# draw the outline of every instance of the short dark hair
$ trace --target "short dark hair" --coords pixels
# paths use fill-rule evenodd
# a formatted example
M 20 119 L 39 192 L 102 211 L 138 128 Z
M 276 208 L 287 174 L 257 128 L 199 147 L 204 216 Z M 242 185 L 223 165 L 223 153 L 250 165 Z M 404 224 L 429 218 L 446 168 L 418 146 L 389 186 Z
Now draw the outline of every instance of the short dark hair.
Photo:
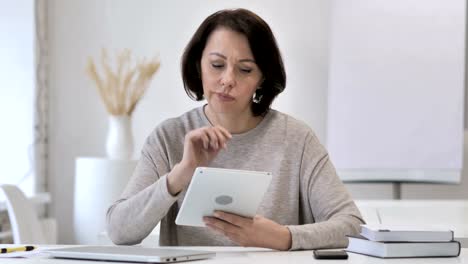
M 221 10 L 211 15 L 204 20 L 195 33 L 186 47 L 183 55 L 181 64 L 182 76 L 185 90 L 189 97 L 198 101 L 203 100 L 203 89 L 201 77 L 201 58 L 208 38 L 213 31 L 218 28 L 223 27 L 245 35 L 248 41 L 255 60 L 263 75 L 264 80 L 261 84 L 261 89 L 256 90 L 256 98 L 261 100 L 257 103 L 252 103 L 252 111 L 254 116 L 259 116 L 267 113 L 275 97 L 285 89 L 286 81 L 286 75 L 282 58 L 274 36 L 269 26 L 264 20 L 254 13 L 245 9 L 228 9 Z

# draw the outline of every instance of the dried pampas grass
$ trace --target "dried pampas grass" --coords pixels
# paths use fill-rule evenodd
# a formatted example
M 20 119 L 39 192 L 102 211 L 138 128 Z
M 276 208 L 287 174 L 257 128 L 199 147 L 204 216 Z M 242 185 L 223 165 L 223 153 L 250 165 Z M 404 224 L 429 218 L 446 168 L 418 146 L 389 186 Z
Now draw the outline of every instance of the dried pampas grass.
M 106 50 L 103 48 L 101 59 L 103 73 L 102 78 L 98 71 L 96 65 L 91 57 L 88 59 L 88 63 L 86 69 L 88 75 L 95 83 L 98 89 L 101 99 L 102 99 L 109 114 L 114 115 L 126 115 L 131 116 L 137 104 L 143 96 L 149 85 L 154 75 L 158 70 L 160 66 L 160 62 L 157 57 L 147 62 L 145 58 L 133 65 L 131 53 L 128 49 L 123 50 L 116 58 L 116 68 L 112 69 L 110 65 Z

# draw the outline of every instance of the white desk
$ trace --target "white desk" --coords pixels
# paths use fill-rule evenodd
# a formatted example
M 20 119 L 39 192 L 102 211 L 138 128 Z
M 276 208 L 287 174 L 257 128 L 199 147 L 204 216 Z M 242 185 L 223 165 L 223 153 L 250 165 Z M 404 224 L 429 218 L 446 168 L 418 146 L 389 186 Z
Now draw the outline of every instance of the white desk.
M 180 247 L 186 249 L 192 249 L 212 251 L 217 253 L 216 258 L 191 262 L 181 262 L 184 263 L 203 264 L 208 263 L 215 264 L 213 263 L 229 264 L 227 263 L 248 264 L 263 263 L 267 264 L 284 263 L 296 263 L 301 264 L 320 263 L 333 264 L 356 263 L 364 264 L 369 263 L 378 263 L 407 264 L 420 263 L 428 264 L 435 263 L 439 264 L 460 263 L 468 263 L 468 248 L 463 248 L 459 257 L 451 258 L 432 258 L 382 259 L 351 253 L 349 253 L 349 260 L 314 260 L 312 251 L 277 252 L 263 249 L 249 248 L 223 247 Z M 43 256 L 26 259 L 6 259 L 0 258 L 0 263 L 25 264 L 39 263 L 44 264 L 68 264 L 95 263 L 99 264 L 104 262 L 98 261 L 66 260 L 67 259 L 50 259 Z M 12 246 L 10 245 L 0 245 L 1 246 Z M 62 246 L 51 246 L 54 247 L 64 247 Z M 117 264 L 120 262 L 114 262 Z

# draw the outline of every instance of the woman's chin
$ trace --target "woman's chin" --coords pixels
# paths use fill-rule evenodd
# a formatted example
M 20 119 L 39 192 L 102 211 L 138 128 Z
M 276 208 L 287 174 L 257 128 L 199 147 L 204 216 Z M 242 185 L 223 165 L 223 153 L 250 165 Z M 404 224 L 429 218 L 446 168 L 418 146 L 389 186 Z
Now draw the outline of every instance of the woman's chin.
M 234 102 L 221 102 L 217 100 L 212 100 L 208 102 L 208 106 L 211 112 L 219 114 L 239 114 L 243 112 L 245 112 L 246 109 L 250 108 L 250 105 L 243 107 L 241 107 L 238 103 Z
M 208 104 L 211 110 L 216 113 L 227 113 L 234 112 L 236 107 L 235 106 L 233 103 L 229 102 L 223 102 L 215 101 L 213 102 L 209 102 L 209 104 Z

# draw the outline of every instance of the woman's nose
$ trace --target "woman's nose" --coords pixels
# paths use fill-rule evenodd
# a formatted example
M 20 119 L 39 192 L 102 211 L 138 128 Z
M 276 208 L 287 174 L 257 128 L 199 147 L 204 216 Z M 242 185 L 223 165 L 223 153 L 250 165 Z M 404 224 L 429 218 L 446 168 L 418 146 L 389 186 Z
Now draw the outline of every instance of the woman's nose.
M 231 88 L 235 86 L 236 82 L 236 78 L 234 70 L 229 68 L 225 70 L 222 76 L 221 83 L 222 86 L 226 88 Z

